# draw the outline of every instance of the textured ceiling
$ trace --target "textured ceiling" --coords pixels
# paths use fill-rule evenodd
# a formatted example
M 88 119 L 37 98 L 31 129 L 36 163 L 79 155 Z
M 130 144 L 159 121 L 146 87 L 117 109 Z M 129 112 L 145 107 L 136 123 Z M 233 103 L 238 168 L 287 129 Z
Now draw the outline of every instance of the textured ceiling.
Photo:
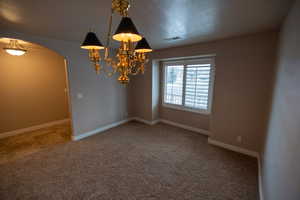
M 293 0 L 133 0 L 133 4 L 130 11 L 130 14 L 140 33 L 145 35 L 152 47 L 156 49 L 182 45 L 230 37 L 277 28 L 287 14 L 290 6 Z M 97 33 L 103 43 L 105 42 L 108 27 L 107 27 L 111 4 L 111 0 L 21 0 L 0 0 L 0 28 L 58 39 L 74 41 L 81 43 L 87 31 L 91 28 Z M 115 17 L 113 29 L 114 31 L 120 20 L 120 17 Z M 179 37 L 182 39 L 171 41 L 165 38 Z

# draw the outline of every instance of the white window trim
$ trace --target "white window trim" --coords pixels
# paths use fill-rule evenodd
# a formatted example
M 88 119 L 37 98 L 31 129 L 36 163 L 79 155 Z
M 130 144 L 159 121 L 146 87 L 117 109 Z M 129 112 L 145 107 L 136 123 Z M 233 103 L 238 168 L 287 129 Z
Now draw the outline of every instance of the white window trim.
M 168 108 L 184 111 L 192 112 L 201 114 L 206 115 L 210 115 L 212 111 L 213 94 L 214 90 L 215 74 L 216 67 L 215 66 L 215 59 L 214 57 L 210 57 L 206 58 L 201 57 L 199 58 L 192 58 L 190 59 L 186 58 L 183 60 L 169 61 L 163 62 L 162 66 L 163 66 L 163 76 L 162 99 L 162 106 Z M 208 108 L 207 110 L 192 108 L 182 105 L 180 105 L 165 103 L 165 92 L 166 72 L 166 66 L 170 65 L 171 64 L 179 64 L 184 65 L 183 86 L 183 90 L 185 90 L 186 86 L 185 88 L 186 80 L 185 82 L 186 65 L 191 64 L 197 63 L 198 64 L 202 62 L 206 64 L 208 59 L 211 64 L 211 68 L 210 85 L 208 93 Z M 184 101 L 185 95 L 182 96 L 182 104 L 184 104 Z M 183 91 L 183 95 L 186 92 L 184 91 Z M 207 60 L 204 62 L 202 61 Z

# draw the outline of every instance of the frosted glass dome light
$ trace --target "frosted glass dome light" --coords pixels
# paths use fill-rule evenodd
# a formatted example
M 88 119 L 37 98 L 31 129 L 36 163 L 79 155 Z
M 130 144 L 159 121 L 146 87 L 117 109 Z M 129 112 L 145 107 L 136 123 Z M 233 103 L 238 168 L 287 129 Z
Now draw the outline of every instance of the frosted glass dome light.
M 10 41 L 7 47 L 6 48 L 2 48 L 9 54 L 15 56 L 21 56 L 25 54 L 26 52 L 26 50 L 19 44 L 17 40 L 10 40 Z

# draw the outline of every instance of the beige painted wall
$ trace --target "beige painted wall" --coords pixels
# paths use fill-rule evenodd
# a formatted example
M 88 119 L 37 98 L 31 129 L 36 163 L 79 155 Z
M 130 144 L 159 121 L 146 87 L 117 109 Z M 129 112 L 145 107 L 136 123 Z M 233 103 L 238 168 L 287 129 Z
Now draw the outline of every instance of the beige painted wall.
M 212 107 L 212 114 L 209 116 L 182 111 L 174 110 L 160 106 L 159 113 L 159 117 L 165 119 L 191 126 L 211 131 L 213 139 L 245 148 L 250 150 L 259 151 L 262 139 L 266 126 L 268 106 L 269 101 L 276 55 L 278 31 L 275 31 L 261 33 L 217 41 L 155 51 L 152 55 L 152 59 L 156 60 L 170 58 L 214 54 L 216 54 L 216 71 L 214 95 L 214 99 Z M 133 80 L 134 84 L 130 93 L 134 109 L 130 111 L 134 115 L 149 120 L 154 120 L 152 112 L 155 102 L 153 102 L 154 91 L 152 87 L 153 76 L 153 71 L 150 63 L 144 76 L 138 77 Z M 237 142 L 237 136 L 243 136 L 242 144 Z
M 68 110 L 67 93 L 65 92 L 66 84 L 64 58 L 53 51 L 50 50 L 41 46 L 30 43 L 24 43 L 29 52 L 22 56 L 12 56 L 6 53 L 2 48 L 5 47 L 5 43 L 0 43 L 0 92 L 1 96 L 0 111 L 0 133 L 28 127 L 54 121 L 68 118 Z
M 107 77 L 103 74 L 97 76 L 89 61 L 87 51 L 80 48 L 80 44 L 76 42 L 58 40 L 22 33 L 16 32 L 12 30 L 0 30 L 0 36 L 7 37 L 17 38 L 39 44 L 53 50 L 66 58 L 68 62 L 68 69 L 70 93 L 70 101 L 72 109 L 72 117 L 73 135 L 80 135 L 100 128 L 106 125 L 124 120 L 127 116 L 128 111 L 127 106 L 127 88 L 117 82 L 117 77 L 111 78 Z M 78 99 L 78 95 L 83 97 Z
M 276 80 L 274 86 L 275 86 L 269 124 L 264 146 L 263 152 L 262 164 L 263 168 L 262 172 L 263 176 L 263 191 L 265 200 L 300 200 L 300 175 L 299 171 L 300 161 L 300 36 L 300 1 L 297 0 L 286 21 L 282 29 L 281 36 L 277 75 Z
M 0 133 L 42 124 L 58 120 L 69 118 L 68 108 L 67 93 L 65 92 L 66 84 L 64 58 L 53 51 L 50 50 L 41 46 L 30 43 L 23 44 L 28 48 L 28 53 L 22 56 L 12 56 L 6 53 L 2 48 L 5 47 L 5 43 L 0 43 L 0 90 L 1 96 L 0 111 Z

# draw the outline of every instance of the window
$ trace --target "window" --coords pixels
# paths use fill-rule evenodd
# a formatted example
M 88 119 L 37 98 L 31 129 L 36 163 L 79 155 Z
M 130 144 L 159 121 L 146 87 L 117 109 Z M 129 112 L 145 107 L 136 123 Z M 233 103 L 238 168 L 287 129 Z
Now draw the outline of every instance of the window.
M 177 61 L 163 62 L 164 70 L 164 86 L 163 105 L 171 108 L 187 110 L 200 113 L 209 114 L 211 109 L 211 104 L 213 84 L 214 72 L 214 58 L 201 58 L 203 59 L 198 59 Z

